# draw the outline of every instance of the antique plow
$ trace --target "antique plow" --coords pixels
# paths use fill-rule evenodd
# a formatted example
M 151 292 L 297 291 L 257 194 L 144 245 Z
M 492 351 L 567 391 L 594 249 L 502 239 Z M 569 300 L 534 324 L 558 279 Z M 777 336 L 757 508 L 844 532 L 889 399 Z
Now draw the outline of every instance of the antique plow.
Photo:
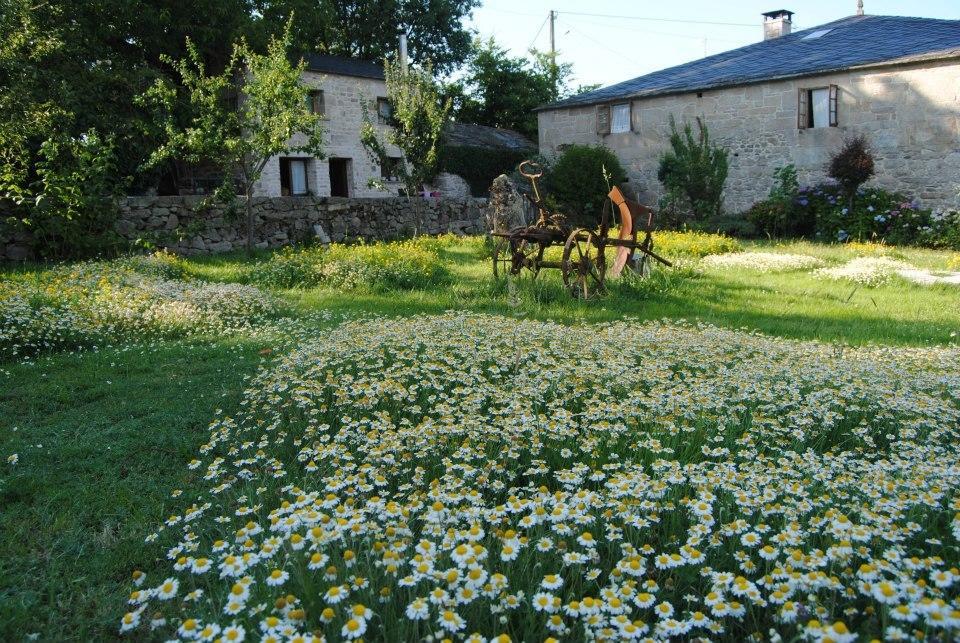
M 516 227 L 506 232 L 492 232 L 499 239 L 493 251 L 493 273 L 498 279 L 527 272 L 535 277 L 544 268 L 561 269 L 563 281 L 573 296 L 585 299 L 605 290 L 606 276 L 618 277 L 627 266 L 644 276 L 649 273 L 652 260 L 668 266 L 673 264 L 654 252 L 652 235 L 653 209 L 626 199 L 618 187 L 612 187 L 604 204 L 598 229 L 576 228 L 569 226 L 564 215 L 547 211 L 537 183 L 544 171 L 532 161 L 524 161 L 519 168 L 520 173 L 530 181 L 532 189 L 531 203 L 537 208 L 538 218 L 534 225 Z M 560 261 L 544 259 L 546 248 L 563 245 L 563 252 Z M 620 217 L 620 226 L 616 237 L 610 236 L 614 205 Z M 645 220 L 643 236 L 639 242 L 636 222 Z M 608 267 L 607 249 L 615 249 Z

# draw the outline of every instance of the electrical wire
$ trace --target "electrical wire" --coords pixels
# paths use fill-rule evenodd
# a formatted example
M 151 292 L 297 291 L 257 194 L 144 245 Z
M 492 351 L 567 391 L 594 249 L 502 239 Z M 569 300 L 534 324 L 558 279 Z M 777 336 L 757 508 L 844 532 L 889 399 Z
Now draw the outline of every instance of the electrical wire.
M 757 28 L 755 24 L 709 21 L 703 21 L 683 19 L 655 18 L 649 17 L 606 14 L 600 14 L 584 12 L 558 11 L 558 13 L 563 14 L 577 16 L 605 18 L 623 19 L 647 21 L 692 24 L 697 24 L 719 26 L 725 26 L 746 27 Z
M 580 35 L 582 37 L 605 49 L 610 52 L 631 63 L 640 66 L 644 66 L 640 62 L 623 53 L 613 49 L 601 41 L 581 31 L 571 24 L 564 22 L 563 23 L 566 27 Z
M 528 51 L 532 49 L 547 22 L 548 22 L 551 16 L 548 13 L 548 15 L 541 24 L 535 35 L 526 49 Z

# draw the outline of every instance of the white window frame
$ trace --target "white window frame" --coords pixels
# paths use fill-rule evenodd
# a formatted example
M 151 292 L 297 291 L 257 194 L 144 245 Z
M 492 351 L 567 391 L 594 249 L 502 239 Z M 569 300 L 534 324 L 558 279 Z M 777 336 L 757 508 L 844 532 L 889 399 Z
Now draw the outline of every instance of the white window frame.
M 632 131 L 632 103 L 622 103 L 612 104 L 610 108 L 610 134 L 626 133 Z

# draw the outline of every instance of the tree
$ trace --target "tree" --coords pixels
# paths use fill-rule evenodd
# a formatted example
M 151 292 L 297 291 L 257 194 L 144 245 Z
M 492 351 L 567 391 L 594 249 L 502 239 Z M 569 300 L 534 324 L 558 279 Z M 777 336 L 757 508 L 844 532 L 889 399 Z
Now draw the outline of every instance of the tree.
M 159 108 L 166 135 L 166 142 L 155 151 L 150 162 L 155 165 L 171 158 L 181 158 L 192 162 L 213 161 L 223 170 L 224 180 L 217 193 L 222 197 L 235 195 L 237 182 L 245 198 L 248 252 L 253 249 L 254 218 L 252 204 L 253 189 L 269 159 L 280 154 L 303 152 L 322 158 L 322 137 L 321 116 L 312 113 L 307 104 L 308 90 L 300 81 L 305 64 L 292 65 L 288 58 L 289 25 L 282 37 L 270 39 L 265 55 L 254 53 L 242 39 L 234 47 L 232 56 L 221 73 L 208 75 L 198 52 L 191 42 L 187 43 L 187 57 L 178 61 L 167 60 L 176 70 L 192 110 L 188 125 L 182 129 L 170 115 L 178 90 L 165 81 L 158 81 L 145 96 L 145 102 Z
M 658 180 L 666 187 L 668 204 L 675 207 L 681 204 L 688 206 L 695 219 L 701 220 L 720 214 L 722 207 L 724 186 L 728 171 L 728 151 L 710 142 L 708 128 L 700 118 L 696 119 L 698 134 L 694 136 L 690 123 L 685 123 L 682 131 L 678 130 L 675 118 L 671 115 L 669 121 L 671 131 L 670 142 L 671 148 L 661 156 L 658 171 Z
M 413 62 L 423 65 L 430 61 L 437 73 L 446 74 L 460 66 L 470 52 L 471 34 L 464 22 L 474 8 L 480 5 L 479 0 L 254 0 L 256 20 L 251 28 L 258 36 L 278 31 L 294 11 L 299 18 L 292 27 L 292 49 L 303 52 L 312 51 L 378 61 L 395 52 L 400 34 L 409 35 L 409 56 Z
M 373 160 L 386 167 L 392 162 L 387 149 L 389 144 L 398 148 L 403 152 L 403 159 L 397 168 L 398 175 L 404 184 L 408 196 L 412 195 L 436 174 L 440 157 L 440 139 L 450 111 L 450 100 L 441 99 L 438 86 L 434 81 L 429 65 L 419 69 L 412 66 L 385 60 L 385 71 L 388 97 L 392 113 L 388 129 L 383 136 L 371 122 L 368 109 L 363 105 L 364 116 L 361 131 L 361 141 Z
M 446 85 L 445 91 L 456 107 L 453 115 L 458 121 L 516 130 L 533 139 L 537 138 L 537 119 L 534 108 L 573 93 L 567 85 L 573 69 L 569 63 L 555 64 L 551 55 L 532 50 L 530 58 L 512 57 L 491 38 L 485 41 L 475 40 L 466 67 L 464 79 Z
M 827 171 L 829 177 L 837 181 L 847 198 L 848 208 L 852 211 L 855 196 L 859 187 L 874 175 L 874 159 L 864 136 L 860 135 L 846 140 L 841 148 L 831 158 L 828 164 Z
M 59 23 L 60 10 L 56 7 L 47 7 L 45 13 L 20 0 L 7 0 L 0 3 L 0 31 L 6 35 L 0 43 L 0 133 L 0 197 L 5 203 L 6 218 L 1 223 L 27 233 L 37 256 L 60 258 L 90 255 L 106 249 L 118 240 L 112 228 L 115 205 L 112 199 L 125 184 L 124 177 L 116 172 L 114 135 L 98 133 L 95 121 L 74 114 L 74 95 L 63 91 L 65 69 L 83 80 L 85 70 L 76 68 L 74 57 L 77 49 L 70 43 L 66 27 Z

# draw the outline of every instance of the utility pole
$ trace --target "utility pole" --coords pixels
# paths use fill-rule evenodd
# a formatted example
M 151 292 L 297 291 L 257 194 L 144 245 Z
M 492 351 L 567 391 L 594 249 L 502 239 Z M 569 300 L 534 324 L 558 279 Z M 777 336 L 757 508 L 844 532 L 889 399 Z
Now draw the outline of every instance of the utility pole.
M 549 15 L 550 58 L 551 64 L 550 73 L 555 97 L 558 93 L 557 85 L 558 83 L 556 59 L 555 32 L 555 23 L 557 12 L 554 10 L 550 10 Z

